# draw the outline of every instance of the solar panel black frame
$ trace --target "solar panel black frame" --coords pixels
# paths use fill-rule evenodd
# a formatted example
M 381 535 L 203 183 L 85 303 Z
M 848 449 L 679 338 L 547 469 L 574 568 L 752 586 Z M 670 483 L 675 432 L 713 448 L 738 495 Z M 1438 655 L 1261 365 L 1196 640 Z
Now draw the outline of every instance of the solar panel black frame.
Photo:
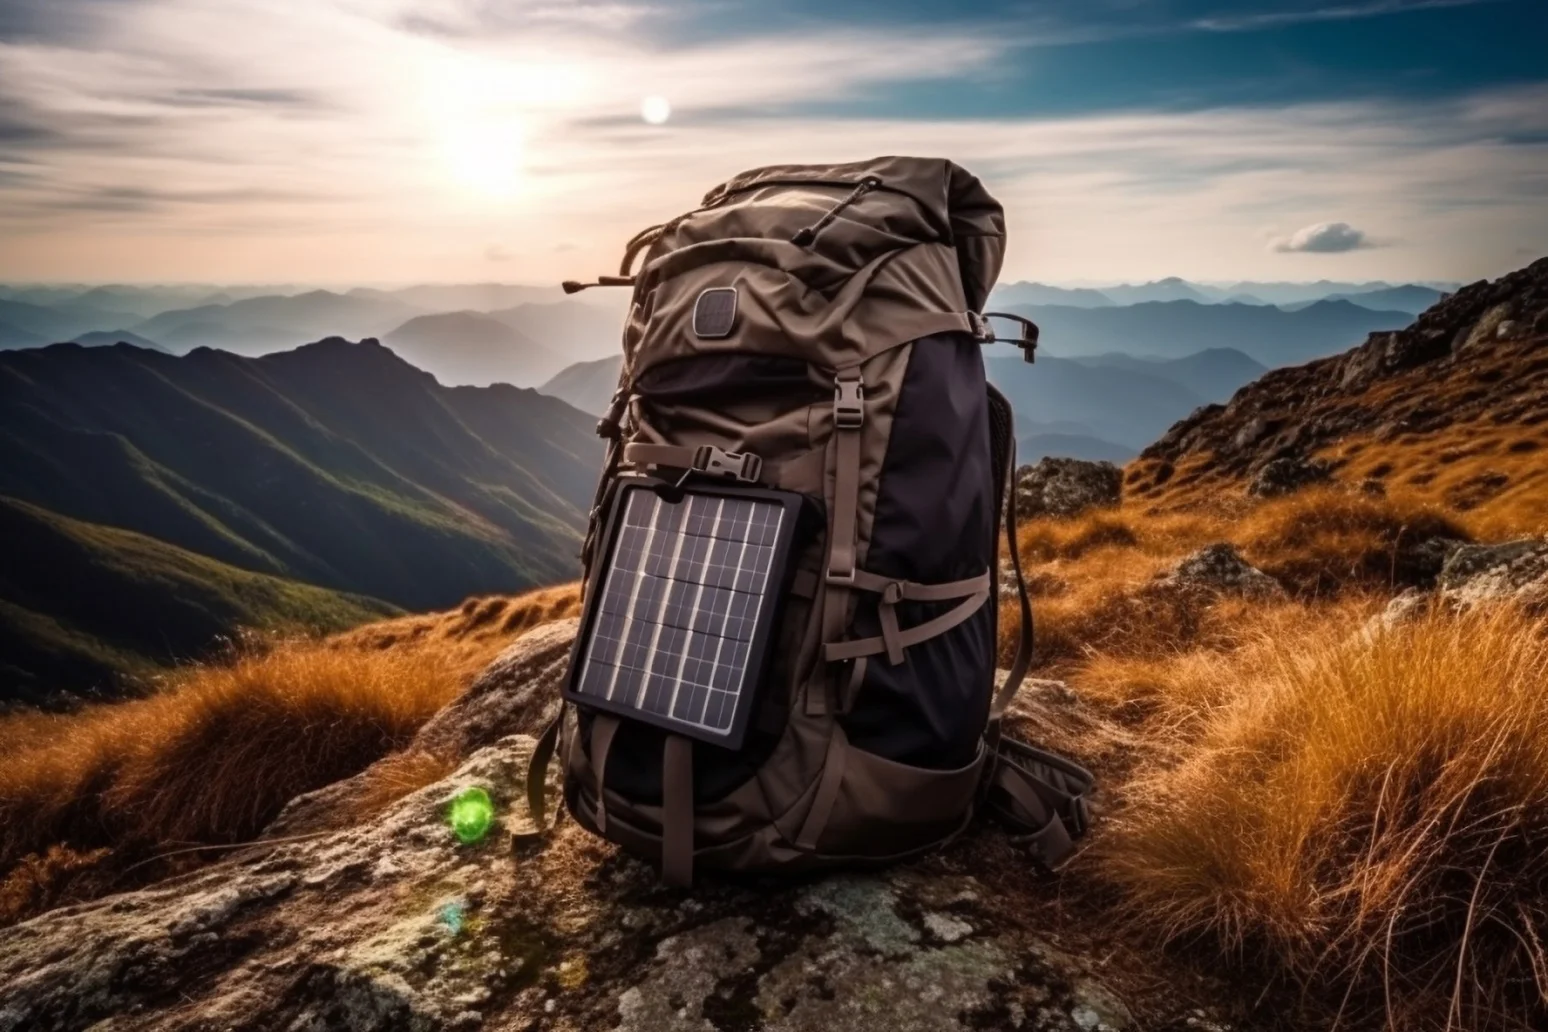
M 770 643 L 789 586 L 791 549 L 804 499 L 800 494 L 765 489 L 695 482 L 679 489 L 650 477 L 622 476 L 617 481 L 597 551 L 604 558 L 595 565 L 586 589 L 586 599 L 563 693 L 564 697 L 580 706 L 608 712 L 732 750 L 740 749 L 766 680 Z M 783 514 L 775 537 L 762 604 L 756 613 L 731 722 L 723 734 L 705 726 L 580 690 L 606 594 L 607 578 L 614 569 L 621 528 L 631 494 L 641 491 L 653 492 L 667 501 L 681 493 L 680 504 L 688 495 L 752 500 L 779 506 Z

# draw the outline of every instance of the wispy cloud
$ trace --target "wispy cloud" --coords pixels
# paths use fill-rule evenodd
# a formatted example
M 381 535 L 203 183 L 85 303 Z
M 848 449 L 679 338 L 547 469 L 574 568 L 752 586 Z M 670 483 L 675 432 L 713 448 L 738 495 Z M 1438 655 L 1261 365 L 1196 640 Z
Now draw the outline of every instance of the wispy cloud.
M 1194 19 L 1186 23 L 1188 27 L 1215 32 L 1254 31 L 1288 25 L 1327 21 L 1347 21 L 1408 12 L 1472 6 L 1496 2 L 1498 0 L 1371 0 L 1371 2 L 1259 11 L 1208 16 Z

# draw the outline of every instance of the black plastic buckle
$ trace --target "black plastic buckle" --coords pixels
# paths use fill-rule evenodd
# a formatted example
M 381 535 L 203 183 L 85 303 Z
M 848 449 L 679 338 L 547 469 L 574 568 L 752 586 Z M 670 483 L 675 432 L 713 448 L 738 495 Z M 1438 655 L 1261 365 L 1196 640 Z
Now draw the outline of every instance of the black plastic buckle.
M 977 341 L 986 343 L 996 341 L 996 336 L 994 329 L 985 317 L 979 313 L 969 310 L 967 317 L 972 333 Z
M 1078 837 L 1084 834 L 1090 827 L 1090 810 L 1086 799 L 1083 795 L 1075 797 L 1072 801 L 1069 829 L 1072 837 Z
M 622 419 L 627 407 L 627 392 L 621 388 L 613 395 L 607 411 L 596 425 L 596 436 L 606 439 L 617 440 L 620 436 Z
M 834 423 L 838 429 L 849 430 L 859 430 L 864 424 L 864 383 L 859 379 L 835 379 Z
M 760 456 L 750 453 L 729 452 L 713 445 L 704 445 L 697 448 L 693 462 L 693 470 L 709 475 L 725 477 L 741 482 L 757 482 L 762 472 L 762 460 Z

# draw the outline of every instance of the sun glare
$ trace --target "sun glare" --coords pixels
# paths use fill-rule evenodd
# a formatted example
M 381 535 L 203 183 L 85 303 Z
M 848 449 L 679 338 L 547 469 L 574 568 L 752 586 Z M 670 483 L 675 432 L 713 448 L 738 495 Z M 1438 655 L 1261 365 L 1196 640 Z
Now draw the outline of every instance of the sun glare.
M 447 127 L 443 140 L 444 156 L 453 179 L 462 187 L 493 197 L 506 197 L 515 192 L 521 175 L 523 160 L 523 135 L 520 123 L 515 120 L 476 119 Z

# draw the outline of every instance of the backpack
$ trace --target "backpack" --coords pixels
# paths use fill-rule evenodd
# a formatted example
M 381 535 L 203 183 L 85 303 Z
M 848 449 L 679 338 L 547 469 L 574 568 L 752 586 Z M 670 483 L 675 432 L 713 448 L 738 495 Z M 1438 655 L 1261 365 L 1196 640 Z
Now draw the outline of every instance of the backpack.
M 708 192 L 700 207 L 631 239 L 618 276 L 565 285 L 567 294 L 596 285 L 633 287 L 618 388 L 597 432 L 609 442 L 584 547 L 583 620 L 559 716 L 538 741 L 527 783 L 531 817 L 543 827 L 545 770 L 558 753 L 566 809 L 582 827 L 660 865 L 665 881 L 689 885 L 696 867 L 764 874 L 896 861 L 938 848 L 965 830 L 979 808 L 990 808 L 1026 838 L 1040 862 L 1058 864 L 1087 826 L 1091 774 L 1072 763 L 1003 736 L 1000 719 L 1031 665 L 1032 617 L 1015 547 L 1015 441 L 1011 405 L 986 381 L 981 347 L 996 339 L 981 311 L 1000 268 L 1005 240 L 1002 208 L 973 176 L 946 160 L 888 157 L 848 164 L 767 167 L 744 173 Z M 626 560 L 606 536 L 643 533 L 620 499 L 650 488 L 667 501 L 639 503 L 676 513 L 672 494 L 696 487 L 727 492 L 709 506 L 737 505 L 738 490 L 792 515 L 784 570 L 769 582 L 767 631 L 750 674 L 760 685 L 734 749 L 679 733 L 650 715 L 604 710 L 602 693 L 584 694 L 589 634 L 617 649 L 605 628 L 628 608 L 637 632 L 669 604 L 638 589 L 607 600 L 607 569 Z M 1017 643 L 1007 678 L 996 688 L 1002 528 L 1015 581 Z M 607 700 L 649 660 L 650 649 L 636 648 L 634 660 L 606 667 Z M 1020 319 L 1025 356 L 1031 361 L 1037 328 Z M 672 655 L 674 700 L 690 659 Z

